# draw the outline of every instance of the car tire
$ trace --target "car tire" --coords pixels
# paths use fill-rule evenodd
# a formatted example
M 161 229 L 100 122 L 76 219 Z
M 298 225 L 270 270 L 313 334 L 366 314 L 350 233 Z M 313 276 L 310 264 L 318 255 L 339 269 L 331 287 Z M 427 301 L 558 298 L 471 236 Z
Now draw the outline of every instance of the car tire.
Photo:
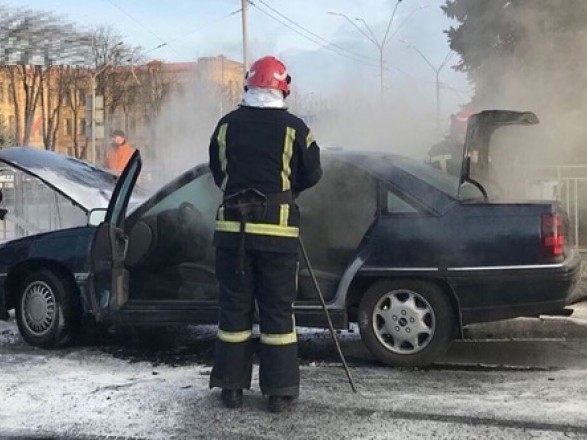
M 409 367 L 429 365 L 441 356 L 449 346 L 456 323 L 455 312 L 446 292 L 436 285 L 421 280 L 389 280 L 374 284 L 367 291 L 361 300 L 358 318 L 361 337 L 364 343 L 373 355 L 380 361 L 391 366 Z
M 24 340 L 31 345 L 43 348 L 53 348 L 63 345 L 72 340 L 81 323 L 80 300 L 73 282 L 62 279 L 49 270 L 41 270 L 28 276 L 21 285 L 16 310 L 16 317 L 19 330 Z

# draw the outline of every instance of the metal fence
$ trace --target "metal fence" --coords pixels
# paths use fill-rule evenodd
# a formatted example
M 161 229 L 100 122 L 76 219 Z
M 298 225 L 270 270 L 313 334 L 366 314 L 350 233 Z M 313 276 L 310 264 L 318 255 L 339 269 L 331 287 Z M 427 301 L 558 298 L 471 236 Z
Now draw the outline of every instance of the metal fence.
M 522 172 L 525 187 L 529 188 L 533 186 L 535 190 L 531 195 L 536 195 L 536 188 L 538 188 L 539 198 L 546 200 L 558 200 L 569 216 L 570 226 L 569 236 L 571 244 L 582 252 L 587 252 L 587 165 L 564 165 L 562 166 L 541 166 L 525 167 Z

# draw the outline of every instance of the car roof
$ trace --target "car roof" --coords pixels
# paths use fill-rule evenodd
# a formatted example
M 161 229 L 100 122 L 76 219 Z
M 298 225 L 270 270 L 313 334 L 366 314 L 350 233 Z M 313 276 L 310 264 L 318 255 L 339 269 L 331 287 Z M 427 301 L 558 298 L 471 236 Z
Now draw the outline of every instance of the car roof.
M 374 176 L 381 181 L 385 182 L 399 191 L 412 197 L 437 212 L 442 212 L 457 199 L 459 184 L 459 178 L 440 171 L 422 161 L 399 155 L 382 152 L 374 152 L 331 150 L 325 149 L 323 157 L 327 160 L 340 160 L 348 163 Z

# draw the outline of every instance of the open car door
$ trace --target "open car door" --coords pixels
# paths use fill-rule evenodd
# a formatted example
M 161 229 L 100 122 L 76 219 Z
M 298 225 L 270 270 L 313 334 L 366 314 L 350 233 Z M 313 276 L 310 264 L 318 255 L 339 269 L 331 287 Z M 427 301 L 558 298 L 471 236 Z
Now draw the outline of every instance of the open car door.
M 487 194 L 484 188 L 476 179 L 477 176 L 482 179 L 488 177 L 490 161 L 490 151 L 491 137 L 498 128 L 506 126 L 517 125 L 534 125 L 539 123 L 538 117 L 532 112 L 523 112 L 504 110 L 488 110 L 472 115 L 468 120 L 466 137 L 464 147 L 459 189 L 459 195 L 464 182 L 468 182 L 476 186 L 483 194 L 487 199 Z
M 90 266 L 89 289 L 92 310 L 97 321 L 103 320 L 110 312 L 119 310 L 128 300 L 128 271 L 125 266 L 125 260 L 128 247 L 128 237 L 124 230 L 124 222 L 129 201 L 140 172 L 142 164 L 140 154 L 137 149 L 132 156 L 120 177 L 114 190 L 108 206 L 104 220 L 97 228 L 90 251 Z

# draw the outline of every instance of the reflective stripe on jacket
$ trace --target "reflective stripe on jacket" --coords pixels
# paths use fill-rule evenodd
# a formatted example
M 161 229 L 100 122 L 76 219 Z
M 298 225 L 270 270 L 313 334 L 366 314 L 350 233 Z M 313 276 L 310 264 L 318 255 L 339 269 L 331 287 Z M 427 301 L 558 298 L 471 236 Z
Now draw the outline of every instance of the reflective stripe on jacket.
M 210 145 L 210 166 L 215 182 L 226 195 L 235 194 L 246 189 L 252 188 L 268 196 L 269 200 L 264 220 L 245 223 L 246 248 L 273 251 L 297 251 L 297 238 L 299 234 L 299 212 L 294 202 L 284 203 L 271 202 L 272 195 L 298 193 L 316 184 L 322 175 L 319 153 L 319 148 L 306 124 L 300 119 L 283 109 L 241 107 L 221 118 L 211 138 Z M 229 218 L 221 206 L 218 211 L 215 238 L 215 245 L 226 247 L 235 247 L 240 233 L 240 223 L 238 218 Z

